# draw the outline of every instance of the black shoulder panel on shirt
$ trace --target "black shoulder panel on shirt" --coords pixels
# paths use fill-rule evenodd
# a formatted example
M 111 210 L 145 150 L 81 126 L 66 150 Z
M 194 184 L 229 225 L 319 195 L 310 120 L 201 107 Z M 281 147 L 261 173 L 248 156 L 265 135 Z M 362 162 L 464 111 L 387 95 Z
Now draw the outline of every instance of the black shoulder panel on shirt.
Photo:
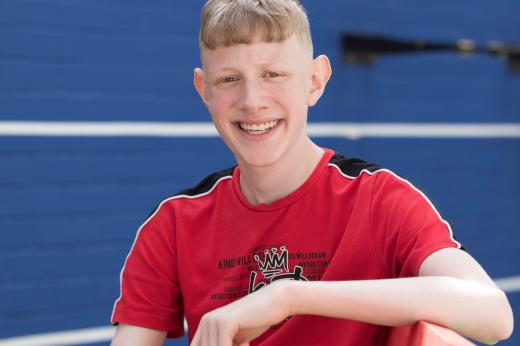
M 364 169 L 371 173 L 384 168 L 384 167 L 355 158 L 347 158 L 340 154 L 334 154 L 328 162 L 339 167 L 342 173 L 351 177 L 358 177 Z M 449 223 L 452 230 L 452 235 L 454 240 L 457 240 L 453 228 L 449 222 L 443 219 L 445 221 Z M 461 243 L 460 249 L 464 251 L 470 253 Z
M 333 164 L 339 167 L 343 174 L 353 177 L 358 177 L 364 169 L 370 172 L 374 172 L 384 167 L 371 163 L 365 161 L 360 159 L 354 158 L 348 158 L 342 155 L 338 154 L 334 154 L 330 159 L 329 163 Z
M 211 189 L 216 183 L 220 179 L 227 176 L 232 176 L 235 166 L 227 169 L 214 173 L 206 177 L 195 186 L 194 187 L 185 189 L 179 192 L 174 195 L 175 196 L 181 195 L 194 196 L 205 193 L 211 190 Z
M 194 196 L 205 193 L 211 190 L 211 189 L 216 183 L 220 178 L 228 176 L 232 176 L 235 166 L 227 169 L 211 174 L 198 183 L 196 186 L 182 190 L 170 197 L 180 196 L 181 195 Z M 149 214 L 147 218 L 154 214 L 161 204 L 158 204 Z

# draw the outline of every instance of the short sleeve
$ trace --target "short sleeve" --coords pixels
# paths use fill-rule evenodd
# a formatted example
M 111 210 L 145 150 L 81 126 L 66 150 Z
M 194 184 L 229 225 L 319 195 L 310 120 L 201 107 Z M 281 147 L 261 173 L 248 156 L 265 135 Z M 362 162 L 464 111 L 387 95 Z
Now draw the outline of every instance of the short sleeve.
M 168 332 L 168 337 L 181 337 L 184 333 L 183 323 L 184 317 L 182 299 L 180 292 L 178 280 L 175 234 L 175 219 L 172 206 L 163 202 L 138 230 L 134 243 L 128 255 L 121 273 L 121 294 L 114 306 L 112 317 L 112 324 L 123 323 Z
M 408 181 L 399 177 L 392 172 L 384 170 L 376 173 L 369 214 L 372 236 L 377 255 L 391 277 L 406 277 L 417 276 L 422 262 L 432 253 L 443 248 L 453 247 L 461 248 L 460 244 L 455 239 L 450 225 L 440 215 L 428 198 Z

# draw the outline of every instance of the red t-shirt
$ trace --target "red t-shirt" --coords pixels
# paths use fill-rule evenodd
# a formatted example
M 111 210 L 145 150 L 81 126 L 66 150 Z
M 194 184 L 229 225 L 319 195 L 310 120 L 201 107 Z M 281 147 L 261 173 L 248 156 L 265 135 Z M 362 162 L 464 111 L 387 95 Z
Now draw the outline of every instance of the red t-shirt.
M 190 341 L 203 315 L 279 279 L 336 281 L 341 280 L 365 280 L 417 276 L 420 265 L 427 256 L 441 248 L 462 246 L 453 238 L 452 231 L 425 196 L 408 182 L 390 171 L 357 159 L 348 159 L 328 149 L 309 178 L 293 193 L 271 204 L 250 205 L 242 193 L 239 184 L 240 171 L 239 167 L 211 175 L 195 187 L 163 201 L 141 227 L 123 268 L 121 278 L 121 295 L 115 304 L 112 322 L 130 324 L 168 332 L 169 337 L 182 337 L 184 315 L 188 321 Z M 377 345 L 383 342 L 388 328 L 355 321 L 314 316 L 295 316 L 272 328 L 251 344 L 264 346 L 287 345 Z M 325 296 L 315 299 L 329 299 Z

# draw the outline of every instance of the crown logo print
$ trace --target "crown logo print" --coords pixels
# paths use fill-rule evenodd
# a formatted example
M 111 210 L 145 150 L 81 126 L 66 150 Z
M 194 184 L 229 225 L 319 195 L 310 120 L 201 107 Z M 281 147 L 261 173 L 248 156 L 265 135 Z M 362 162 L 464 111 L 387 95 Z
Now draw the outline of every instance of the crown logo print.
M 264 260 L 262 261 L 259 255 L 255 255 L 254 258 L 257 261 L 259 268 L 266 279 L 273 277 L 275 275 L 280 273 L 285 270 L 287 273 L 288 269 L 288 252 L 285 246 L 280 246 L 281 253 L 278 253 L 278 248 L 272 248 L 270 252 L 267 248 L 264 252 Z
M 254 270 L 251 271 L 248 293 L 252 293 L 260 289 L 273 282 L 280 280 L 285 280 L 308 281 L 308 279 L 303 275 L 303 268 L 299 265 L 294 266 L 294 271 L 290 272 L 288 269 L 288 251 L 285 246 L 281 246 L 279 250 L 276 248 L 266 249 L 263 256 L 260 254 L 255 254 L 254 257 L 262 274 L 266 280 L 257 281 L 258 272 Z

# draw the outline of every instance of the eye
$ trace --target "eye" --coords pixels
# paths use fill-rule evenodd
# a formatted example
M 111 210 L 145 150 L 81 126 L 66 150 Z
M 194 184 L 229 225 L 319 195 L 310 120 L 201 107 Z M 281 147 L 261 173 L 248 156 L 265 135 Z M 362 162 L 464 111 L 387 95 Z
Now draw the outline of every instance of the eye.
M 239 78 L 235 76 L 231 76 L 229 77 L 224 77 L 221 81 L 225 83 L 229 83 L 234 82 L 239 80 Z
M 264 77 L 273 78 L 279 77 L 280 75 L 279 73 L 275 72 L 266 72 L 265 74 L 264 72 Z

